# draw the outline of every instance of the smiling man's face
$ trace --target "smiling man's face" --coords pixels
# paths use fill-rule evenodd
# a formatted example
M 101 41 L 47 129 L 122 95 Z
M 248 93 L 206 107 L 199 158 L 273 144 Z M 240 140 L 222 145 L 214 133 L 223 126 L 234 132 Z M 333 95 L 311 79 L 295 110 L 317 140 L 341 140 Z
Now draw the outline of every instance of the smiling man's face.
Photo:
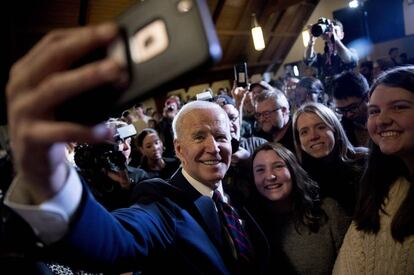
M 190 176 L 213 189 L 217 187 L 219 182 L 223 179 L 230 165 L 232 151 L 231 146 L 231 141 L 229 120 L 226 113 L 217 104 L 217 108 L 205 109 L 199 109 L 193 110 L 183 115 L 180 134 L 174 142 L 176 154 L 181 161 L 183 168 Z

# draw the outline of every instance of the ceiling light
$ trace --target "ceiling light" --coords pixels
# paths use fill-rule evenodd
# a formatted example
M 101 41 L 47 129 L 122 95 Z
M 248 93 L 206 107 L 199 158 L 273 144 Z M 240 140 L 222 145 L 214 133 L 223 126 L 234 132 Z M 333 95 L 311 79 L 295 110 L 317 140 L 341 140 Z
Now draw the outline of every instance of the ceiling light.
M 304 47 L 307 47 L 310 41 L 310 34 L 308 29 L 307 29 L 303 31 L 302 32 L 302 39 Z
M 263 34 L 262 28 L 260 26 L 257 21 L 256 15 L 253 12 L 252 17 L 252 27 L 251 31 L 254 45 L 255 50 L 260 51 L 264 49 L 265 48 L 265 44 Z

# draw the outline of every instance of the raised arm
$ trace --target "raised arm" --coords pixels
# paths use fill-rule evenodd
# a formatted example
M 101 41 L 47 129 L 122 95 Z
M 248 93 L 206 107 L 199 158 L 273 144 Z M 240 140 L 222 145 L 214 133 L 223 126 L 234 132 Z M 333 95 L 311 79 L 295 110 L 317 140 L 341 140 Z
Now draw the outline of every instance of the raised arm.
M 107 59 L 88 64 L 78 68 L 71 69 L 72 64 L 95 49 L 109 44 L 115 37 L 117 33 L 117 27 L 110 23 L 97 26 L 53 31 L 42 39 L 22 58 L 11 69 L 7 92 L 8 122 L 10 133 L 13 154 L 18 171 L 20 187 L 30 198 L 31 203 L 38 204 L 51 198 L 62 189 L 68 175 L 69 168 L 65 163 L 64 142 L 98 142 L 110 137 L 111 133 L 99 126 L 92 128 L 68 122 L 57 121 L 54 117 L 55 110 L 65 101 L 94 87 L 107 83 L 119 81 L 122 77 L 122 68 L 113 60 Z

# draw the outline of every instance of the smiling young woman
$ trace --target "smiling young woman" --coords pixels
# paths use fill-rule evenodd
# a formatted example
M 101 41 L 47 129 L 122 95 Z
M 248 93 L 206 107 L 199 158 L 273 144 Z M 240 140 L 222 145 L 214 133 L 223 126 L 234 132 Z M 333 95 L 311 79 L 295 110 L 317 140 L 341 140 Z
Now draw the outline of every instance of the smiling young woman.
M 256 149 L 252 157 L 255 189 L 253 193 L 254 203 L 253 213 L 262 227 L 269 240 L 271 249 L 271 256 L 270 263 L 273 274 L 304 274 L 308 275 L 331 274 L 334 263 L 345 233 L 350 221 L 346 216 L 344 211 L 334 199 L 326 198 L 320 201 L 317 183 L 313 181 L 301 167 L 292 153 L 280 144 L 266 143 Z
M 305 103 L 294 113 L 292 121 L 293 121 L 294 141 L 297 156 L 302 166 L 319 185 L 321 197 L 330 197 L 338 201 L 342 207 L 344 207 L 348 215 L 352 216 L 355 205 L 356 187 L 362 173 L 362 167 L 365 161 L 365 157 L 367 153 L 367 148 L 363 147 L 355 147 L 350 143 L 342 126 L 338 118 L 332 110 L 320 103 Z
M 370 151 L 364 176 L 363 176 L 356 209 L 355 218 L 346 236 L 335 266 L 334 274 L 414 274 L 414 138 L 414 66 L 396 68 L 386 72 L 378 78 L 371 88 L 368 111 L 368 129 L 371 139 Z

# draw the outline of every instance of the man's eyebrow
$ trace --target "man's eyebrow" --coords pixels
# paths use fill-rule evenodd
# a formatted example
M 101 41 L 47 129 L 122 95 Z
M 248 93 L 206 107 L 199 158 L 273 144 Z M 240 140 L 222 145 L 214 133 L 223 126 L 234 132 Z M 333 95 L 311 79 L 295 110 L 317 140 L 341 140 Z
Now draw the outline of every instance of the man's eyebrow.
M 206 132 L 203 130 L 197 130 L 191 133 L 192 138 L 193 137 L 201 135 L 202 135 Z

